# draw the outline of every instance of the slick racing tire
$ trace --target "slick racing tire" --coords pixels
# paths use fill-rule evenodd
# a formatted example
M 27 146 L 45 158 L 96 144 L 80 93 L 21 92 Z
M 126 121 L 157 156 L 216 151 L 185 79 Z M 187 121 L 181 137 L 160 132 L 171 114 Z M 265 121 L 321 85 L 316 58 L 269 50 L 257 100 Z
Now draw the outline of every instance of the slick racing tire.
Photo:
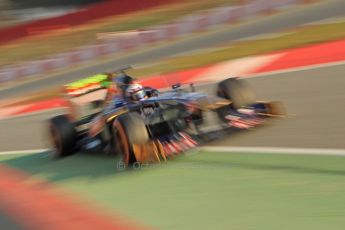
M 241 108 L 241 107 L 255 103 L 256 100 L 253 92 L 247 84 L 242 80 L 240 80 L 236 78 L 228 78 L 228 79 L 221 81 L 218 85 L 217 92 L 217 96 L 227 99 L 231 101 L 231 106 L 235 109 Z
M 149 140 L 149 134 L 143 119 L 138 113 L 129 113 L 121 115 L 114 121 L 113 126 L 113 130 L 114 144 L 116 153 L 121 154 L 121 157 L 124 164 L 126 166 L 134 164 L 136 162 L 136 158 L 133 149 L 133 145 L 139 145 L 147 143 Z
M 218 83 L 217 88 L 217 96 L 223 98 L 227 99 L 231 101 L 231 105 L 223 107 L 217 110 L 217 112 L 218 116 L 221 120 L 226 121 L 225 117 L 228 113 L 230 108 L 231 109 L 236 109 L 253 104 L 256 100 L 254 92 L 251 89 L 243 80 L 240 80 L 236 78 L 228 78 Z
M 76 152 L 76 138 L 77 136 L 75 128 L 66 115 L 60 115 L 50 119 L 49 123 L 49 127 L 50 137 L 54 150 L 53 152 L 53 156 L 57 158 L 64 157 L 72 154 Z

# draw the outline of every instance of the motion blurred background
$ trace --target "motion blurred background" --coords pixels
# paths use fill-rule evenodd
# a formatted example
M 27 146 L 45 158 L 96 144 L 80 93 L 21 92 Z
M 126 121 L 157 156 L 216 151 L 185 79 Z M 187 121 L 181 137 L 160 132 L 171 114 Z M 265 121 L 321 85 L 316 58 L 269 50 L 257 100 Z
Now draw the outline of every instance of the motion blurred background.
M 76 0 L 72 1 L 14 0 L 0 0 L 0 210 L 0 226 L 6 229 L 49 228 L 47 223 L 57 224 L 57 229 L 69 228 L 81 216 L 83 221 L 119 229 L 137 228 L 184 229 L 340 229 L 344 226 L 344 167 L 345 95 L 344 91 L 345 53 L 345 0 L 183 0 L 153 0 L 147 1 L 125 0 Z M 144 83 L 157 87 L 163 87 L 158 79 L 162 78 L 199 83 L 219 81 L 230 76 L 239 76 L 247 79 L 259 98 L 282 101 L 288 112 L 287 118 L 272 121 L 268 125 L 253 131 L 244 131 L 209 143 L 206 149 L 176 159 L 165 165 L 138 169 L 133 172 L 118 172 L 110 157 L 79 154 L 54 162 L 47 154 L 47 145 L 44 136 L 46 119 L 65 112 L 66 103 L 61 94 L 61 85 L 99 73 L 111 71 L 124 65 L 132 65 L 136 68 L 128 72 Z M 56 208 L 52 199 L 68 209 L 75 200 L 82 208 L 64 214 L 62 209 Z M 54 191 L 36 188 L 43 182 L 49 183 Z M 52 215 L 41 214 L 40 208 Z M 14 177 L 18 172 L 24 179 Z M 103 216 L 95 221 L 94 216 Z M 47 207 L 39 206 L 47 202 Z
M 88 0 L 72 1 L 42 1 L 39 0 L 35 1 L 22 1 L 0 0 L 1 18 L 1 26 L 7 26 L 39 19 L 48 18 L 65 14 L 76 10 L 81 7 L 91 3 L 100 2 L 98 1 Z

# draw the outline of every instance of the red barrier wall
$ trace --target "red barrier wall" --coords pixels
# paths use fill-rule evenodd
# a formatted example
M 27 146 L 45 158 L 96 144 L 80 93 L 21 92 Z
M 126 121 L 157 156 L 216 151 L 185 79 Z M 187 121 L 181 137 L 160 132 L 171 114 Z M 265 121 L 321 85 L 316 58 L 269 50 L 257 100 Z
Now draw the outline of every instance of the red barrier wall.
M 136 11 L 174 2 L 174 0 L 109 0 L 102 3 L 94 4 L 80 11 L 76 12 L 53 18 L 46 19 L 2 29 L 0 31 L 0 44 L 2 44 L 37 33 L 38 31 L 42 33 L 58 29 L 65 28 L 82 24 L 86 23 L 92 20 L 99 19 L 110 16 L 114 16 L 131 12 Z

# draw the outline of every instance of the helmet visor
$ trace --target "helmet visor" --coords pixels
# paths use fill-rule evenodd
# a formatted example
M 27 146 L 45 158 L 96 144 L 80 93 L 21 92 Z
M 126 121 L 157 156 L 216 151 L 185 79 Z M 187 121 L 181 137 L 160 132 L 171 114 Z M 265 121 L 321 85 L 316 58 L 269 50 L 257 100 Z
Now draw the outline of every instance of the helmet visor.
M 145 93 L 144 90 L 140 90 L 136 92 L 131 94 L 131 99 L 135 101 L 138 101 L 144 98 L 145 97 Z

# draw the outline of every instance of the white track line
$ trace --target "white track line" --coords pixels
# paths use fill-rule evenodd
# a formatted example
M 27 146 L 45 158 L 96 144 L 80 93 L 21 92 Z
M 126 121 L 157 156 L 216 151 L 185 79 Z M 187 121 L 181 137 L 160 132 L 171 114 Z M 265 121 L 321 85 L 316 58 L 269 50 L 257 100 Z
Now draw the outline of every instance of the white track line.
M 294 148 L 272 147 L 240 147 L 218 146 L 205 146 L 200 148 L 197 148 L 197 150 L 206 151 L 220 152 L 243 153 L 268 154 L 277 154 L 300 155 L 328 155 L 341 156 L 345 156 L 345 149 L 331 149 L 323 148 L 317 149 L 319 148 Z M 49 151 L 49 149 L 33 149 L 31 150 L 5 151 L 0 152 L 0 155 L 23 154 L 28 154 L 41 153 Z
M 34 149 L 30 150 L 26 150 L 10 151 L 4 151 L 0 152 L 0 155 L 4 155 L 19 154 L 28 154 L 41 153 L 46 152 L 50 149 Z
M 333 149 L 319 148 L 321 149 L 315 148 L 292 148 L 270 147 L 238 147 L 218 146 L 205 146 L 200 148 L 200 150 L 205 151 L 223 152 L 242 153 L 268 154 L 278 154 L 301 155 L 328 155 L 341 156 L 345 156 L 345 149 Z

